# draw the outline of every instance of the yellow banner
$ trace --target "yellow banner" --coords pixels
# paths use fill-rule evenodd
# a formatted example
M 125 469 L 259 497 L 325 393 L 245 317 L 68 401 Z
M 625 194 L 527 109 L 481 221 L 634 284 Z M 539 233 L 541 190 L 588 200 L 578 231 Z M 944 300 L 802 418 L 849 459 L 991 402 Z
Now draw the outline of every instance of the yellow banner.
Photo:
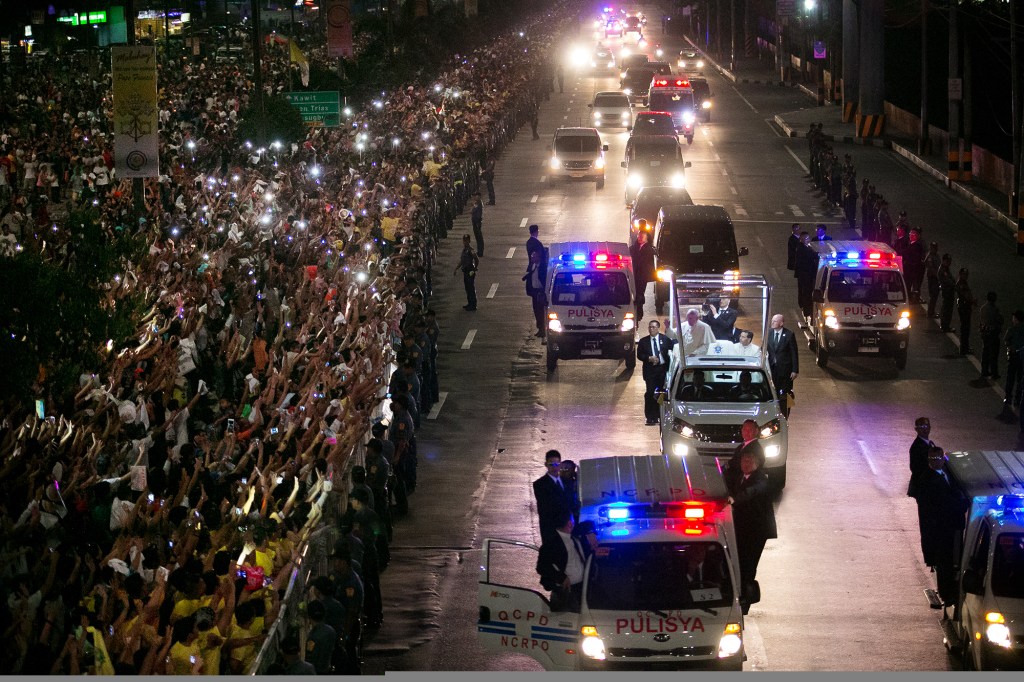
M 111 47 L 113 93 L 114 154 L 116 174 L 122 178 L 136 178 L 157 177 L 159 173 L 159 142 L 157 84 L 157 60 L 154 46 Z

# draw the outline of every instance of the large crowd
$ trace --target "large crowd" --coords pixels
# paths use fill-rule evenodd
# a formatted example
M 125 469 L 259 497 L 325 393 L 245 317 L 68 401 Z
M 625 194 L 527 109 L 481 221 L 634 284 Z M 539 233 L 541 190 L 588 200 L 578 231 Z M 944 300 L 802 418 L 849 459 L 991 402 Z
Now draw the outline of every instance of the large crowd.
M 561 24 L 547 14 L 467 55 L 455 55 L 435 81 L 403 85 L 330 128 L 311 128 L 303 142 L 258 144 L 237 139 L 236 130 L 254 92 L 245 63 L 160 55 L 161 176 L 146 180 L 143 212 L 134 207 L 131 182 L 116 176 L 112 147 L 110 75 L 68 59 L 30 58 L 21 72 L 7 70 L 0 100 L 0 258 L 13 259 L 28 251 L 58 260 L 73 250 L 76 228 L 64 218 L 81 207 L 95 209 L 105 234 L 128 230 L 145 236 L 149 248 L 106 285 L 107 306 L 141 293 L 148 308 L 131 342 L 106 348 L 104 363 L 81 373 L 77 392 L 59 395 L 40 384 L 41 406 L 7 397 L 0 403 L 0 626 L 7 644 L 0 653 L 0 669 L 8 673 L 238 674 L 252 669 L 306 545 L 328 528 L 330 564 L 310 577 L 305 659 L 291 636 L 285 639 L 278 671 L 358 672 L 360 626 L 374 626 L 382 619 L 379 574 L 386 567 L 393 524 L 407 509 L 416 484 L 415 428 L 438 394 L 437 354 L 440 329 L 429 305 L 434 249 L 479 183 L 479 174 L 551 88 L 550 40 Z M 282 92 L 289 81 L 288 47 L 269 45 L 263 63 L 267 93 Z M 310 60 L 326 60 L 323 50 L 305 46 Z

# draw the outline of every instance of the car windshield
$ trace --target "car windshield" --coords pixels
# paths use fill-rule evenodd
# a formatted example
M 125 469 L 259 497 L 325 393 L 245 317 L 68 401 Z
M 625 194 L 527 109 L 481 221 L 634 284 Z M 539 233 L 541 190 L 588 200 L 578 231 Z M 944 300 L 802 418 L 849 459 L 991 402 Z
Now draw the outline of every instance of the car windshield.
M 830 273 L 828 285 L 828 299 L 833 302 L 878 304 L 883 303 L 901 303 L 907 300 L 903 278 L 898 271 L 865 269 L 866 270 L 835 270 Z
M 664 110 L 672 110 L 676 111 L 694 108 L 694 101 L 692 91 L 667 91 L 669 92 L 655 90 L 651 93 L 650 98 L 649 107 Z
M 586 592 L 587 607 L 594 610 L 635 611 L 722 607 L 732 604 L 733 592 L 727 559 L 723 547 L 716 542 L 601 543 L 608 551 L 606 557 L 595 554 L 591 562 Z
M 600 142 L 599 137 L 592 135 L 570 135 L 557 137 L 554 144 L 555 151 L 559 153 L 597 153 L 600 149 Z
M 994 552 L 991 582 L 994 596 L 1017 599 L 1024 599 L 1024 533 L 1003 533 L 998 536 Z
M 772 397 L 767 376 L 762 370 L 689 370 L 685 371 L 677 389 L 677 400 L 703 402 L 741 402 L 750 403 L 771 401 Z
M 626 96 L 619 93 L 608 95 L 599 95 L 595 97 L 594 106 L 597 107 L 622 107 L 624 108 L 629 106 L 629 101 Z
M 624 272 L 560 272 L 555 275 L 552 291 L 552 305 L 609 305 L 616 306 L 629 305 L 631 301 L 628 281 Z
M 678 144 L 671 143 L 636 143 L 633 147 L 633 156 L 635 160 L 645 161 L 672 160 L 677 160 L 681 158 Z
M 663 115 L 659 116 L 649 116 L 639 115 L 634 124 L 633 135 L 659 134 L 675 134 L 675 128 L 670 116 Z

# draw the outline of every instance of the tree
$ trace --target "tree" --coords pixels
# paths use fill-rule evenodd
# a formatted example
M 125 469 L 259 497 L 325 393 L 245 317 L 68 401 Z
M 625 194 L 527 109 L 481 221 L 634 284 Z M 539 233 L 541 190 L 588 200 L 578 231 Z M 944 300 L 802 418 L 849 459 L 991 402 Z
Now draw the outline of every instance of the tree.
M 267 141 L 280 141 L 287 144 L 293 142 L 301 142 L 305 139 L 306 131 L 302 116 L 297 109 L 290 104 L 286 98 L 279 96 L 267 96 L 264 100 L 264 113 L 266 124 Z M 257 120 L 259 115 L 254 106 L 250 105 L 240 113 L 241 121 L 238 126 L 237 133 L 240 142 L 257 139 L 258 135 Z

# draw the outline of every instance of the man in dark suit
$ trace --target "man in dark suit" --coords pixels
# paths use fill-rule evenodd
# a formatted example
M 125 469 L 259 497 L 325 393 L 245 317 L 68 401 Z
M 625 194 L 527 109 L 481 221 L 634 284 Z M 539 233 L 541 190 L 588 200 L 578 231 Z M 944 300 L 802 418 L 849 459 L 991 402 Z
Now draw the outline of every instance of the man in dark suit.
M 649 283 L 656 280 L 655 267 L 655 254 L 650 239 L 645 220 L 641 219 L 636 242 L 629 247 L 634 274 L 634 280 L 636 292 L 635 298 L 636 320 L 643 320 L 643 308 L 645 304 L 645 293 Z
M 737 319 L 737 312 L 730 307 L 730 299 L 715 295 L 708 297 L 702 320 L 711 327 L 716 340 L 737 341 L 738 337 L 735 327 Z
M 917 498 L 919 489 L 920 476 L 929 472 L 928 455 L 929 449 L 935 445 L 930 439 L 930 420 L 926 417 L 920 417 L 915 420 L 915 430 L 917 435 L 910 448 L 909 455 L 909 463 L 911 476 L 906 495 Z
M 801 232 L 799 223 L 792 224 L 792 232 L 787 242 L 787 269 L 793 271 L 796 269 L 796 260 L 801 244 L 800 232 Z
M 798 374 L 799 362 L 795 338 L 793 332 L 784 327 L 784 316 L 776 313 L 772 318 L 766 345 L 773 382 L 781 400 L 783 413 L 788 419 L 789 413 L 787 396 L 792 390 L 794 381 Z
M 955 604 L 959 591 L 954 568 L 960 548 L 958 541 L 965 526 L 965 515 L 969 505 L 953 486 L 946 465 L 946 456 L 940 447 L 930 447 L 928 453 L 928 470 L 919 476 L 917 500 L 922 551 L 926 565 L 934 567 L 939 595 L 945 606 Z
M 539 552 L 536 568 L 542 587 L 551 591 L 551 611 L 579 611 L 581 603 L 584 572 L 589 546 L 573 535 L 574 524 L 572 514 L 566 511 L 561 514 L 554 534 L 544 539 Z
M 753 454 L 757 460 L 759 469 L 765 465 L 766 457 L 763 448 L 759 441 L 758 435 L 758 425 L 756 421 L 752 419 L 746 419 L 741 426 L 741 436 L 742 442 L 736 449 L 727 466 L 731 468 L 739 469 L 741 456 L 748 452 Z
M 655 425 L 659 423 L 659 408 L 655 395 L 657 389 L 664 387 L 669 363 L 669 352 L 674 342 L 668 337 L 660 333 L 660 322 L 653 320 L 648 324 L 649 334 L 637 343 L 637 357 L 643 366 L 643 377 L 646 388 L 644 398 L 644 405 L 646 425 Z
M 747 612 L 752 595 L 757 592 L 754 586 L 758 564 L 767 540 L 777 538 L 777 529 L 767 476 L 758 464 L 758 460 L 752 451 L 741 454 L 739 467 L 731 467 L 725 472 L 724 479 L 730 494 L 729 501 L 733 506 L 734 523 L 737 537 L 737 551 L 739 560 L 742 591 L 745 598 L 743 609 Z
M 564 513 L 571 513 L 565 487 L 559 475 L 559 469 L 561 462 L 561 454 L 556 450 L 550 450 L 545 455 L 545 461 L 546 473 L 533 483 L 533 490 L 537 504 L 540 532 L 542 542 L 554 534 L 561 518 Z

